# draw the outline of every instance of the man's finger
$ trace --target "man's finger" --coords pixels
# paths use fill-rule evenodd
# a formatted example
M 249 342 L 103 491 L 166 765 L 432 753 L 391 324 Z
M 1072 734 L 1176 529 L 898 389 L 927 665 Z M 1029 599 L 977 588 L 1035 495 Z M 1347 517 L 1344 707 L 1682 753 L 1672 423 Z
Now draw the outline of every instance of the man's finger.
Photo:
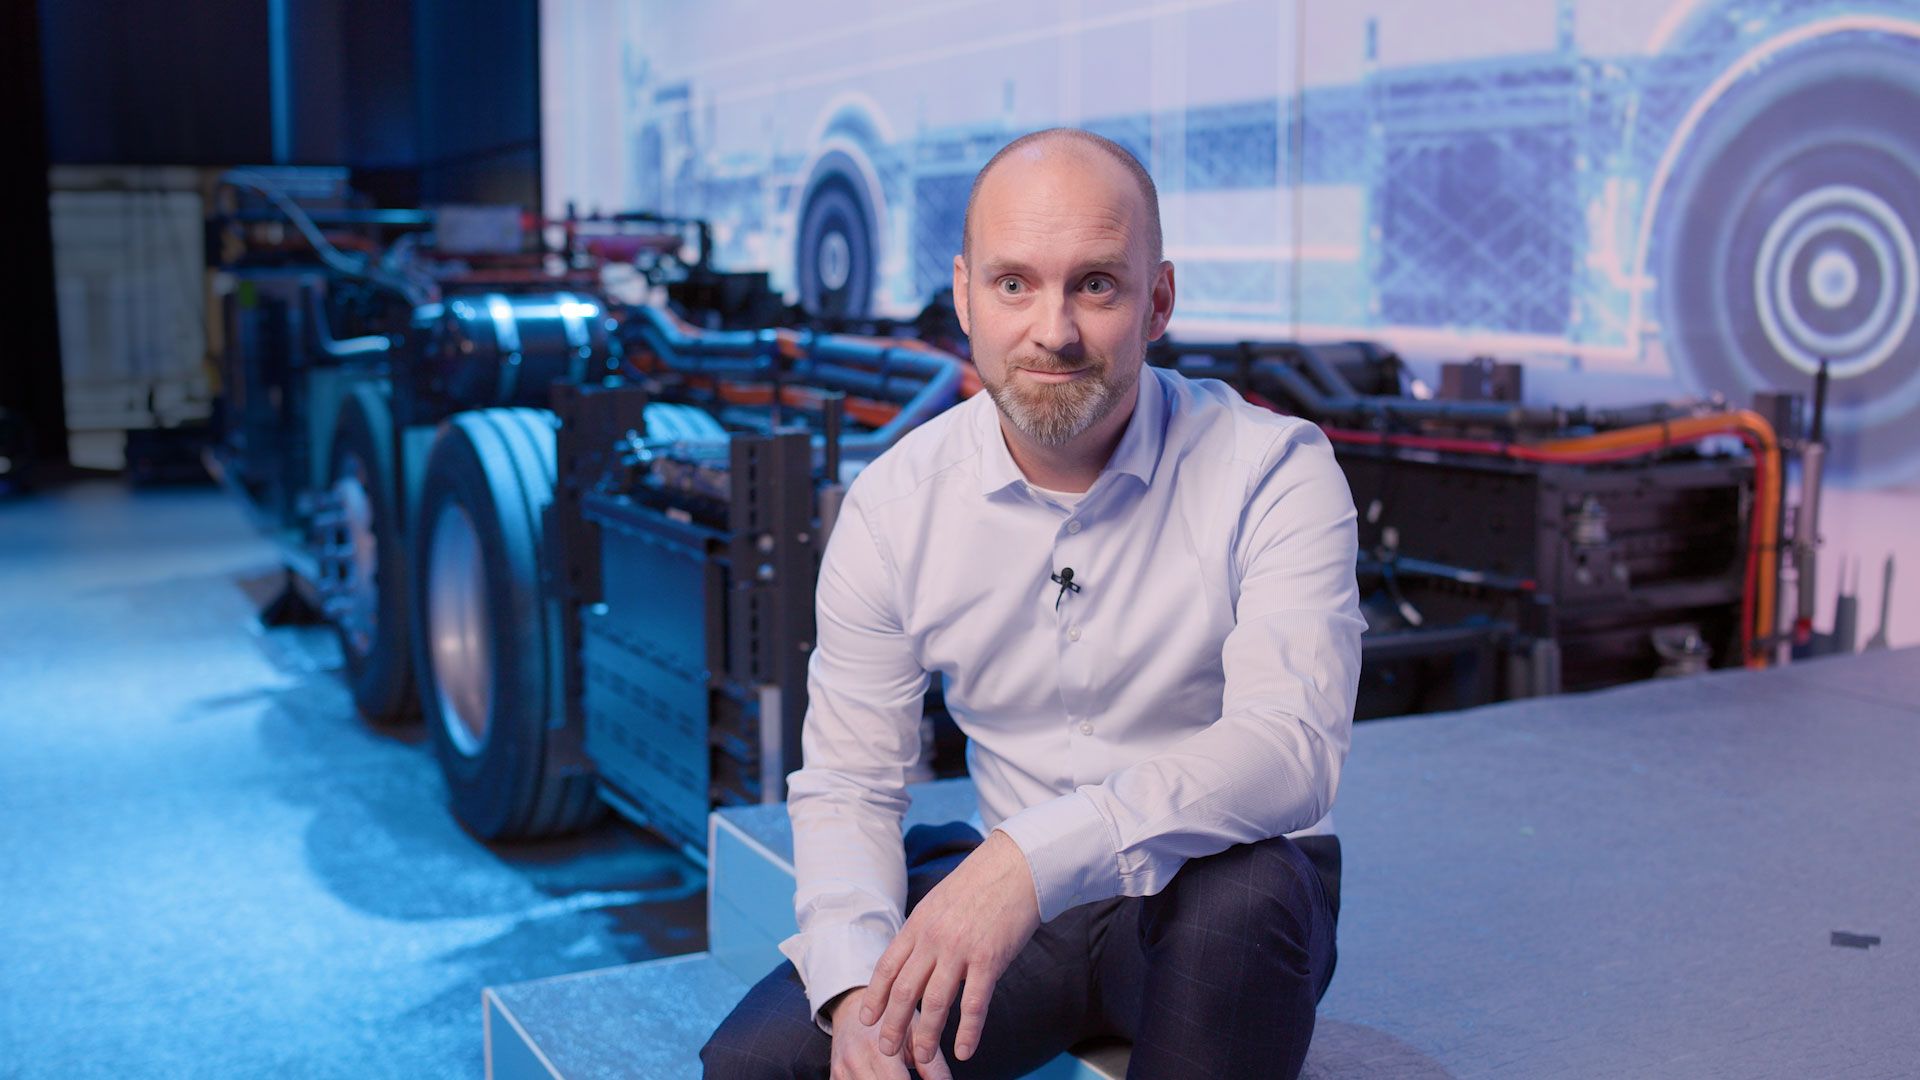
M 914 940 L 921 937 L 913 921 L 909 919 L 883 953 L 879 953 L 879 963 L 874 964 L 874 977 L 860 993 L 860 1022 L 871 1028 L 879 1021 L 879 1016 L 887 1010 L 887 997 L 893 993 L 893 980 L 900 977 L 900 969 L 906 965 L 906 958 L 914 954 Z
M 906 960 L 912 953 L 912 935 L 907 927 L 895 937 L 876 964 L 870 982 L 862 993 L 861 1022 L 869 1027 L 876 1024 L 886 1006 L 893 982 Z
M 989 1004 L 998 974 L 984 965 L 976 964 L 969 967 L 964 990 L 961 999 L 961 1017 L 954 1044 L 956 1060 L 970 1060 L 981 1038 Z
M 919 1063 L 915 1066 L 922 1080 L 952 1080 L 951 1070 L 944 1056 L 939 1050 L 936 1042 L 935 1053 L 929 1061 Z
M 962 986 L 964 971 L 950 959 L 938 964 L 931 974 L 921 995 L 920 1012 L 912 1034 L 913 1059 L 923 1065 L 939 1055 L 939 1045 L 949 1013 Z
M 879 1028 L 879 1041 L 881 1049 L 888 1054 L 900 1054 L 903 1060 L 907 1055 L 901 1052 L 911 1020 L 918 1005 L 920 997 L 934 966 L 934 960 L 928 951 L 922 950 L 909 958 L 900 974 L 895 978 Z

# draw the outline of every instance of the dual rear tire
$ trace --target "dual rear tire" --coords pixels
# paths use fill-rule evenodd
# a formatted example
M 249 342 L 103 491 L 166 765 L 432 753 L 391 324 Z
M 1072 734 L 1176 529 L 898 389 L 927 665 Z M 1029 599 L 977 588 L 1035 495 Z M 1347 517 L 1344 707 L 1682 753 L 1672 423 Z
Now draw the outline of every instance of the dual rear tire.
M 338 633 L 348 685 L 358 711 L 372 724 L 388 725 L 410 718 L 414 709 L 406 550 L 400 527 L 392 418 L 384 386 L 361 384 L 344 397 L 335 424 L 329 462 L 330 498 L 337 515 L 327 609 Z
M 485 841 L 529 839 L 566 834 L 590 824 L 603 813 L 590 763 L 556 751 L 555 734 L 566 723 L 563 606 L 551 579 L 554 560 L 546 528 L 556 480 L 556 419 L 544 409 L 500 408 L 459 413 L 444 422 L 429 449 L 410 528 L 402 532 L 393 428 L 384 393 L 362 386 L 343 405 L 332 452 L 333 496 L 342 517 L 342 583 L 332 607 L 356 706 L 373 723 L 393 723 L 419 712 L 429 732 L 456 819 Z M 706 412 L 685 406 L 654 404 L 645 413 L 649 437 L 693 441 L 726 439 L 726 432 Z
M 588 824 L 602 811 L 586 764 L 562 762 L 549 743 L 564 721 L 561 603 L 545 580 L 549 565 L 545 521 L 555 482 L 555 419 L 542 409 L 504 408 L 461 413 L 445 422 L 430 451 L 412 533 L 416 656 L 421 710 L 440 762 L 455 816 L 469 832 L 485 840 L 527 839 L 567 833 Z

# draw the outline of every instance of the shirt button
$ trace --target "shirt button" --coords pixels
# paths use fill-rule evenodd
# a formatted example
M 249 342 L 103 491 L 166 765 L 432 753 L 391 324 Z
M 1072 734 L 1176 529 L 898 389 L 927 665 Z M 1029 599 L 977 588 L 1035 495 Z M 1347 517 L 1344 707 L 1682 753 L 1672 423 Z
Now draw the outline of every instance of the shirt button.
M 1077 534 L 1082 530 L 1082 522 L 1076 519 L 1068 522 L 1067 527 L 1068 533 Z
M 1077 642 L 1081 637 L 1081 630 L 1077 625 L 1069 628 L 1067 635 L 1070 641 Z
M 1091 735 L 1093 731 L 1093 725 L 1089 722 L 1082 722 L 1079 729 L 1082 735 Z

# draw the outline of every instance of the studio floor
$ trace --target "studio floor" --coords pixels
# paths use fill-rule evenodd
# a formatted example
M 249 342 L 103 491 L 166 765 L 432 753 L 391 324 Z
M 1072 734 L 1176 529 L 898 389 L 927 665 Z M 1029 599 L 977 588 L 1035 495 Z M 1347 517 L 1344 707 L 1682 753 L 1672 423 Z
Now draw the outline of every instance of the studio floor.
M 274 553 L 212 489 L 132 492 L 104 483 L 0 505 L 0 1077 L 471 1077 L 483 1074 L 481 990 L 705 950 L 704 874 L 675 851 L 616 820 L 568 843 L 490 848 L 461 833 L 445 810 L 438 771 L 419 728 L 376 732 L 353 715 L 329 630 L 260 629 L 252 616 L 278 585 Z M 1912 959 L 1920 933 L 1920 801 L 1920 650 L 1904 649 L 1362 725 L 1342 782 L 1343 897 L 1340 970 L 1322 1008 L 1308 1067 L 1314 1077 L 1909 1077 L 1920 1075 L 1920 968 Z M 599 1075 L 632 1075 L 632 1046 L 659 1038 L 657 986 L 629 1009 L 598 997 L 603 1026 L 567 1037 L 566 1051 L 613 1056 Z M 618 971 L 560 984 L 591 990 Z
M 105 483 L 0 503 L 0 1077 L 474 1077 L 482 1074 L 481 987 L 695 951 L 705 946 L 703 873 L 674 850 L 615 820 L 568 842 L 491 848 L 464 834 L 446 813 L 439 773 L 420 727 L 373 731 L 357 718 L 335 670 L 340 656 L 327 629 L 260 629 L 252 615 L 278 586 L 273 548 L 253 535 L 230 499 L 210 488 L 138 492 Z

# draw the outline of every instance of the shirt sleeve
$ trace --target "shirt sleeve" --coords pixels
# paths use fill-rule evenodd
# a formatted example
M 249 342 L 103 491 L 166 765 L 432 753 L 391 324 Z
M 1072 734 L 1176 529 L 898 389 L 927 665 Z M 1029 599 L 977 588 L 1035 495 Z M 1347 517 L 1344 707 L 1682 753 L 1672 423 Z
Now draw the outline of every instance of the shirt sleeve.
M 1118 895 L 1152 895 L 1166 886 L 1186 860 L 1307 828 L 1331 810 L 1350 740 L 1364 622 L 1358 610 L 1356 515 L 1349 488 L 1323 432 L 1303 421 L 1282 431 L 1251 478 L 1234 539 L 1235 624 L 1222 645 L 1225 687 L 1220 718 L 1164 751 L 1116 772 L 1100 785 L 1089 785 L 1013 815 L 999 826 L 1028 856 L 1043 921 L 1079 904 Z
M 849 490 L 824 554 L 816 592 L 817 641 L 808 666 L 809 703 L 801 738 L 805 766 L 788 777 L 796 881 L 795 910 L 799 932 L 779 946 L 801 975 L 817 1024 L 828 1029 L 819 1011 L 842 991 L 869 983 L 874 966 L 903 924 L 907 882 L 900 822 L 908 805 L 907 777 L 921 753 L 920 724 L 929 677 L 916 660 L 897 613 L 896 577 L 872 531 L 856 482 Z

